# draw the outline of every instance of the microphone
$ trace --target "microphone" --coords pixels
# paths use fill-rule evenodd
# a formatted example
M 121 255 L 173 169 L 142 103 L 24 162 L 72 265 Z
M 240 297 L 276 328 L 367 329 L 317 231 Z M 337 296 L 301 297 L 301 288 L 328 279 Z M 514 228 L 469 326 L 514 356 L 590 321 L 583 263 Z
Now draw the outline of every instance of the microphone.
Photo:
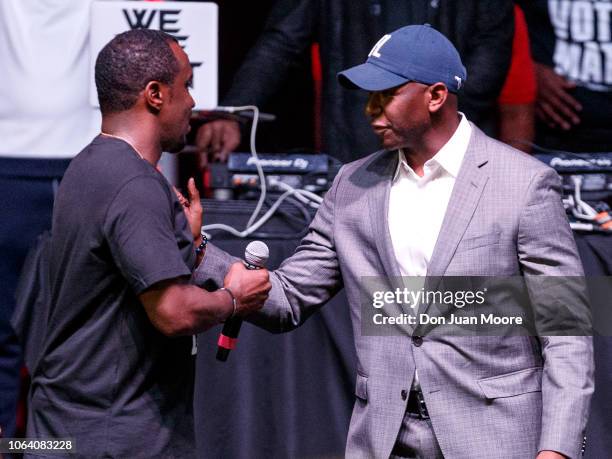
M 218 347 L 216 359 L 225 363 L 229 355 L 230 351 L 236 347 L 238 335 L 243 321 L 238 317 L 234 317 L 227 320 L 224 325 L 218 340 Z M 264 268 L 269 256 L 269 250 L 266 244 L 260 241 L 251 241 L 246 248 L 243 263 L 247 269 L 251 270 Z

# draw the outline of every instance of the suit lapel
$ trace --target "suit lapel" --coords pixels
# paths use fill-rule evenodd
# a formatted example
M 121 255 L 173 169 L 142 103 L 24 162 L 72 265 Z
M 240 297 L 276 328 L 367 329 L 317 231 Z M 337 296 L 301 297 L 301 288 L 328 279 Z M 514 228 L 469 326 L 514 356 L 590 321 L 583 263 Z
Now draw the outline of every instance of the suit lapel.
M 398 154 L 395 150 L 394 152 L 386 152 L 380 156 L 377 161 L 373 162 L 369 168 L 371 173 L 372 187 L 368 194 L 368 204 L 374 238 L 376 242 L 376 247 L 386 274 L 389 277 L 399 277 L 401 274 L 393 249 L 389 230 L 388 219 L 388 211 L 390 191 L 393 175 L 397 167 L 398 159 Z
M 464 160 L 457 177 L 447 208 L 428 268 L 427 273 L 426 289 L 435 289 L 440 281 L 439 277 L 443 276 L 472 218 L 488 179 L 485 166 L 488 161 L 484 141 L 486 137 L 479 129 L 472 125 L 472 134 Z M 420 312 L 424 312 L 429 305 L 424 303 L 420 308 Z

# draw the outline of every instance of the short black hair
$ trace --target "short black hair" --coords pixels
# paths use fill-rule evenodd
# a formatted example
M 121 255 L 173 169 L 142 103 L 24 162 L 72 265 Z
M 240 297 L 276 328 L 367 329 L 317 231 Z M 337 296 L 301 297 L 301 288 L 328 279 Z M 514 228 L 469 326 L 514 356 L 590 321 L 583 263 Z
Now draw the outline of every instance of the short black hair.
M 171 42 L 177 42 L 175 38 L 161 31 L 145 29 L 136 29 L 116 35 L 100 52 L 97 57 L 95 67 L 95 79 L 100 107 L 102 114 L 124 111 L 134 106 L 140 93 L 150 81 L 157 81 L 171 85 L 179 72 L 179 64 L 170 46 Z

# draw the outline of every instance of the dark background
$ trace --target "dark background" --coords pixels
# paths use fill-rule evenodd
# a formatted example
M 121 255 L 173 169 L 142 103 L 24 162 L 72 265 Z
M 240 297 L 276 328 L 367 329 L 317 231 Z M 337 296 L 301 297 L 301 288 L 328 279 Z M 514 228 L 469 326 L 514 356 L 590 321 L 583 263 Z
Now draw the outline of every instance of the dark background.
M 293 68 L 289 76 L 268 104 L 259 108 L 264 112 L 277 114 L 277 121 L 261 123 L 258 128 L 257 151 L 265 152 L 312 151 L 314 147 L 313 102 L 313 89 L 310 59 L 310 53 L 306 52 L 302 57 L 300 63 Z M 275 0 L 216 0 L 219 10 L 219 99 L 220 103 L 231 86 L 232 80 L 246 54 L 253 45 L 264 27 L 267 16 Z M 243 136 L 239 151 L 250 151 L 247 134 Z

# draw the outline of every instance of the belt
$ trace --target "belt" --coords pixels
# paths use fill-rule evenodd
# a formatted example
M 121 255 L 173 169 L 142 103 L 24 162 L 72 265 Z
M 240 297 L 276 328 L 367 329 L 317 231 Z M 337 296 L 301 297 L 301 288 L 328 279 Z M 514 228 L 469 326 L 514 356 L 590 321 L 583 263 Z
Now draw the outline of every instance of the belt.
M 407 408 L 406 410 L 408 413 L 418 417 L 421 419 L 429 419 L 429 416 L 425 402 L 422 392 L 419 390 L 410 390 L 410 394 L 408 398 Z

